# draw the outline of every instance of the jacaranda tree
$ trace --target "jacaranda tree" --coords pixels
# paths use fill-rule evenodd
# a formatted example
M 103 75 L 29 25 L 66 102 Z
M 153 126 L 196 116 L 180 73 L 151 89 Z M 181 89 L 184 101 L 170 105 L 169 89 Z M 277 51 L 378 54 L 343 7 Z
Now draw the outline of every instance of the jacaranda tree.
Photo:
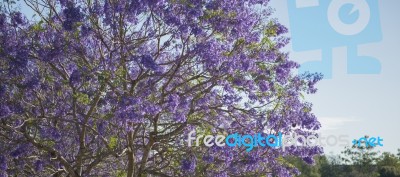
M 287 29 L 270 16 L 272 11 L 267 0 L 107 0 L 26 0 L 15 2 L 5 0 L 1 6 L 0 30 L 0 176 L 68 176 L 73 177 L 92 176 L 291 176 L 299 172 L 283 158 L 289 156 L 301 157 L 306 163 L 313 163 L 313 156 L 322 152 L 321 147 L 288 147 L 284 152 L 281 148 L 257 147 L 247 153 L 244 147 L 188 147 L 186 139 L 189 132 L 196 130 L 197 134 L 264 133 L 288 133 L 295 132 L 301 135 L 313 134 L 321 126 L 311 111 L 312 105 L 305 100 L 303 95 L 316 92 L 315 83 L 322 78 L 317 74 L 296 75 L 293 71 L 299 65 L 288 59 L 288 54 L 281 50 L 290 40 L 282 34 L 287 33 Z

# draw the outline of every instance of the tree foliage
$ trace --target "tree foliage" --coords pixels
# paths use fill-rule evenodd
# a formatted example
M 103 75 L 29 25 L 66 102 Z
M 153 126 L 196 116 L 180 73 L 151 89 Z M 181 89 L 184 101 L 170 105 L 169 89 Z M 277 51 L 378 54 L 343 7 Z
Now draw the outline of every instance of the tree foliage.
M 34 10 L 35 18 L 26 17 L 23 10 L 17 10 L 12 3 L 2 3 L 0 18 L 0 149 L 0 174 L 14 176 L 145 176 L 149 175 L 162 176 L 290 176 L 298 172 L 294 167 L 286 165 L 279 160 L 286 156 L 297 156 L 309 163 L 313 162 L 312 157 L 323 152 L 320 147 L 289 147 L 285 151 L 275 148 L 256 148 L 247 154 L 243 148 L 213 147 L 188 147 L 185 141 L 188 132 L 195 130 L 199 133 L 227 134 L 231 133 L 280 132 L 285 133 L 296 132 L 301 135 L 310 135 L 321 126 L 311 111 L 312 105 L 303 99 L 303 94 L 316 92 L 315 83 L 322 78 L 317 74 L 295 75 L 292 71 L 299 65 L 288 59 L 288 54 L 280 51 L 290 40 L 283 35 L 288 30 L 275 19 L 270 18 L 271 12 L 267 0 L 222 1 L 218 0 L 75 0 L 46 1 L 24 0 L 20 6 Z

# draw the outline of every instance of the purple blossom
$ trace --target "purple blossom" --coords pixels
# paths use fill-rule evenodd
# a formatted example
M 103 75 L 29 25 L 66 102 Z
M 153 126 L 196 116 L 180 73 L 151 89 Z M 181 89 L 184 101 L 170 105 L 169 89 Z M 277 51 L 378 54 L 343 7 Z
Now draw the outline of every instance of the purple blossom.
M 202 12 L 200 9 L 196 9 L 194 8 L 190 10 L 188 14 L 191 16 L 196 17 L 198 17 L 204 14 Z
M 147 105 L 144 110 L 149 114 L 151 115 L 155 115 L 159 113 L 159 112 L 163 110 L 158 105 L 150 103 L 145 104 Z
M 99 121 L 97 124 L 97 131 L 98 131 L 100 135 L 104 135 L 106 132 L 106 128 L 108 124 L 106 121 Z
M 26 145 L 20 145 L 20 146 L 15 149 L 15 150 L 10 153 L 11 156 L 14 157 L 18 157 L 25 153 L 26 151 Z
M 21 25 L 25 23 L 23 14 L 20 12 L 13 12 L 11 15 L 11 22 L 13 25 L 14 26 Z
M 314 163 L 314 159 L 311 157 L 304 157 L 303 160 L 305 162 L 308 164 L 313 164 Z
M 174 120 L 177 122 L 185 122 L 186 120 L 186 115 L 184 113 L 180 112 L 178 114 L 177 112 L 174 116 Z
M 40 83 L 40 79 L 38 75 L 37 74 L 35 75 L 30 78 L 24 83 L 24 87 L 28 89 L 32 89 L 38 87 Z
M 11 112 L 8 106 L 7 105 L 3 105 L 3 103 L 0 107 L 0 117 L 1 119 L 6 117 L 10 115 Z
M 245 58 L 245 56 L 241 56 L 242 64 L 242 69 L 246 71 L 248 71 L 251 67 L 251 63 L 249 59 Z
M 177 109 L 177 107 L 179 104 L 179 99 L 180 101 L 179 95 L 175 94 L 171 94 L 173 95 L 169 95 L 168 98 L 166 107 L 168 111 L 173 112 Z
M 74 27 L 74 25 L 78 22 L 80 22 L 83 18 L 83 14 L 80 12 L 80 8 L 79 7 L 75 7 L 73 3 L 69 2 L 67 6 L 68 7 L 63 10 L 64 17 L 65 15 L 65 21 L 64 19 L 63 25 L 64 29 L 68 31 L 72 31 Z
M 0 171 L 4 171 L 7 170 L 8 166 L 7 164 L 7 160 L 5 156 L 4 155 L 0 155 Z
M 6 15 L 2 13 L 0 13 L 0 29 L 4 29 L 2 28 L 6 25 L 7 19 Z
M 189 26 L 185 24 L 181 24 L 178 28 L 179 31 L 184 34 L 188 33 L 189 27 Z
M 204 155 L 202 159 L 204 162 L 209 163 L 213 163 L 214 161 L 214 157 L 210 155 Z
M 160 2 L 157 0 L 148 0 L 144 2 L 146 2 L 146 4 L 150 7 L 155 6 Z
M 243 81 L 243 80 L 239 78 L 235 78 L 233 81 L 233 83 L 237 86 L 242 86 L 244 82 Z
M 82 81 L 82 75 L 81 71 L 80 71 L 76 69 L 76 70 L 73 71 L 70 77 L 69 81 L 71 85 L 76 86 Z
M 142 56 L 141 57 L 141 61 L 140 61 L 143 66 L 154 71 L 158 70 L 159 68 L 159 67 L 154 60 L 153 57 L 152 57 L 149 55 L 144 55 Z
M 9 107 L 11 111 L 12 112 L 16 114 L 20 114 L 19 115 L 24 113 L 24 109 L 22 105 L 19 103 L 15 103 L 11 105 L 8 105 L 11 107 Z
M 103 10 L 104 15 L 105 13 L 104 24 L 109 25 L 111 25 L 112 24 L 111 9 L 109 1 L 105 1 L 104 3 Z
M 5 85 L 1 84 L 0 87 L 0 98 L 1 98 L 5 97 L 7 90 Z
M 133 107 L 127 107 L 129 108 L 119 110 L 116 114 L 116 117 L 121 120 L 125 122 L 142 123 L 143 123 L 144 119 L 142 115 L 140 115 L 136 112 L 135 111 Z
M 126 107 L 133 106 L 139 104 L 140 104 L 140 100 L 134 98 L 134 97 L 133 97 L 126 96 L 122 97 L 119 103 L 119 106 L 123 108 Z
M 269 83 L 265 81 L 261 81 L 258 83 L 260 90 L 264 92 L 269 90 Z
M 167 16 L 165 21 L 166 23 L 167 24 L 172 26 L 175 25 L 180 25 L 181 23 L 179 18 L 173 15 L 168 15 L 170 16 Z
M 196 162 L 194 158 L 189 158 L 187 159 L 183 159 L 181 162 L 181 169 L 185 172 L 191 174 L 189 173 L 194 173 L 196 166 Z
M 70 0 L 59 0 L 59 1 L 61 5 L 61 6 L 65 7 L 69 1 Z
M 164 47 L 168 47 L 172 44 L 171 43 L 170 41 L 166 41 L 163 45 Z
M 86 37 L 92 32 L 92 31 L 91 27 L 90 27 L 86 25 L 82 25 L 81 28 L 81 36 Z
M 279 35 L 284 34 L 288 32 L 288 29 L 284 26 L 278 23 L 276 25 L 277 29 L 276 30 L 276 34 Z
M 20 73 L 22 73 L 27 66 L 28 64 L 28 51 L 24 48 L 19 48 L 16 52 L 16 53 L 15 57 L 11 59 L 10 64 L 10 69 L 9 67 L 10 72 L 15 74 Z
M 62 137 L 60 131 L 55 128 L 50 128 L 47 133 L 49 135 L 50 135 L 51 138 L 57 141 L 59 141 Z
M 0 177 L 8 177 L 7 173 L 3 171 L 0 171 Z
M 97 15 L 100 15 L 102 11 L 102 8 L 98 0 L 94 0 L 93 5 L 91 8 L 91 12 Z
M 257 98 L 258 98 L 256 94 L 252 93 L 251 93 L 248 95 L 250 100 L 253 101 L 257 100 Z
M 43 168 L 43 164 L 44 166 L 43 161 L 39 160 L 38 159 L 35 163 L 35 170 L 36 172 L 40 172 L 43 171 L 44 167 Z

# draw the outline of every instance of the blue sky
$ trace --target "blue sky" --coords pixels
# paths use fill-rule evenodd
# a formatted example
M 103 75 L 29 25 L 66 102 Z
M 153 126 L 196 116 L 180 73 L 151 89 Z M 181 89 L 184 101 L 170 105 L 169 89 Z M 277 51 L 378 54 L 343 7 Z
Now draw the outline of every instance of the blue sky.
M 396 19 L 400 16 L 400 1 L 396 0 L 383 0 L 378 2 L 378 12 L 380 31 L 375 32 L 381 33 L 381 39 L 374 42 L 366 42 L 358 44 L 358 54 L 376 58 L 380 63 L 380 72 L 377 74 L 348 74 L 347 67 L 347 57 L 348 47 L 356 42 L 350 37 L 340 45 L 331 48 L 332 54 L 332 75 L 331 79 L 324 79 L 317 86 L 319 90 L 317 94 L 307 96 L 307 99 L 312 102 L 314 106 L 313 111 L 319 119 L 323 127 L 321 131 L 322 135 L 348 135 L 350 139 L 357 139 L 363 135 L 378 136 L 384 138 L 383 147 L 378 147 L 376 150 L 396 152 L 400 145 L 400 61 L 399 53 L 400 51 L 400 20 Z M 323 55 L 322 49 L 303 51 L 293 50 L 293 41 L 285 50 L 289 51 L 291 59 L 303 64 L 309 61 L 325 59 L 330 56 Z M 276 10 L 274 15 L 278 18 L 281 23 L 288 27 L 290 32 L 294 30 L 289 20 L 288 1 L 284 0 L 271 0 L 271 6 Z M 332 152 L 337 153 L 344 149 L 336 145 L 335 147 L 324 147 L 326 154 Z M 297 3 L 322 3 L 317 0 L 297 0 Z M 353 0 L 341 0 L 348 3 Z M 294 41 L 297 36 L 291 36 Z M 319 45 L 324 46 L 325 42 Z M 369 3 L 373 1 L 367 0 Z

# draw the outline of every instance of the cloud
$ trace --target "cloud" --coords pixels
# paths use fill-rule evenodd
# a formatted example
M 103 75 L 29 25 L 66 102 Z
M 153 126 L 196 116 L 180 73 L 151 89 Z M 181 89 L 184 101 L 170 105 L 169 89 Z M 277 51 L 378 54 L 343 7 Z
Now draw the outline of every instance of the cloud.
M 353 117 L 319 117 L 318 119 L 322 125 L 321 130 L 335 130 L 341 128 L 345 125 L 351 123 L 359 122 L 360 120 L 357 119 Z

